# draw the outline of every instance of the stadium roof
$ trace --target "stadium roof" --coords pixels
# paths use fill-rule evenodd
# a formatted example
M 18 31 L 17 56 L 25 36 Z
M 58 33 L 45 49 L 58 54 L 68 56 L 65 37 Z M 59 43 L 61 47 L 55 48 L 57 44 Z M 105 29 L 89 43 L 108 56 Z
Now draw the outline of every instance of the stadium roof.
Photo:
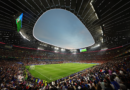
M 59 8 L 67 10 L 71 12 L 77 16 L 90 32 L 95 40 L 95 44 L 87 48 L 90 49 L 94 47 L 99 50 L 103 48 L 112 48 L 124 45 L 130 43 L 130 32 L 130 1 L 128 0 L 0 0 L 0 42 L 5 42 L 5 43 L 17 45 L 29 47 L 34 47 L 36 48 L 40 46 L 46 49 L 50 49 L 55 47 L 42 42 L 41 42 L 37 40 L 33 37 L 32 32 L 34 25 L 39 17 L 45 12 L 50 9 Z M 28 39 L 26 40 L 22 37 L 20 33 L 18 33 L 13 25 L 12 20 L 15 15 L 20 12 L 24 14 L 23 19 L 23 26 L 21 30 L 22 35 L 23 35 Z

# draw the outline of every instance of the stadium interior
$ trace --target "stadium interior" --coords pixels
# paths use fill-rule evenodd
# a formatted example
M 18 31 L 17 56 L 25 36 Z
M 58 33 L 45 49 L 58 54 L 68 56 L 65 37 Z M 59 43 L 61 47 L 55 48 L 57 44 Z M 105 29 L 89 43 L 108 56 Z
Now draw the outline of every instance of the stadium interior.
M 130 0 L 0 0 L 0 90 L 130 90 L 130 33 Z M 33 35 L 33 29 L 36 22 L 43 13 L 52 9 L 63 9 L 69 11 L 75 15 L 85 26 L 91 34 L 95 42 L 93 45 L 77 49 L 69 49 L 39 41 Z M 75 24 L 75 22 L 72 23 Z M 86 42 L 86 40 L 83 41 Z

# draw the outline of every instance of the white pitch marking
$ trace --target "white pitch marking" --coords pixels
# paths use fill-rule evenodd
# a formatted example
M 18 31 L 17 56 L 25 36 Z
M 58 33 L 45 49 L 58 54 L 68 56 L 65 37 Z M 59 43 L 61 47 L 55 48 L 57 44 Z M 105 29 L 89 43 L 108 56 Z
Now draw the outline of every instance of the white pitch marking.
M 50 80 L 49 78 L 39 72 L 35 70 L 37 72 L 43 76 L 49 79 Z

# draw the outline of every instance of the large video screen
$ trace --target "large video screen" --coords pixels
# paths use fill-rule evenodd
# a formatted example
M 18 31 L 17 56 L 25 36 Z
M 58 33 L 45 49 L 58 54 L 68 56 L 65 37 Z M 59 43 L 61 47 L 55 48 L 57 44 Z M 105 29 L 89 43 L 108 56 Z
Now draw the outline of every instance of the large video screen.
M 86 52 L 88 50 L 85 48 L 81 49 L 80 48 L 80 52 Z
M 22 23 L 23 13 L 16 19 L 17 31 L 19 32 L 22 27 Z

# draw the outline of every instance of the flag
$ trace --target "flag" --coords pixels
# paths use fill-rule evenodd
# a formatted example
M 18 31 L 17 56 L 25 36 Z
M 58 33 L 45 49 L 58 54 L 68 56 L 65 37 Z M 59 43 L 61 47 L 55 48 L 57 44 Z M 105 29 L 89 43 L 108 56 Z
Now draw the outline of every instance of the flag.
M 41 79 L 39 82 L 40 86 L 42 83 Z
M 36 83 L 37 81 L 39 79 L 36 79 Z
M 47 81 L 45 81 L 45 87 L 47 85 Z
M 42 81 L 39 79 L 38 78 L 37 83 L 40 83 Z

